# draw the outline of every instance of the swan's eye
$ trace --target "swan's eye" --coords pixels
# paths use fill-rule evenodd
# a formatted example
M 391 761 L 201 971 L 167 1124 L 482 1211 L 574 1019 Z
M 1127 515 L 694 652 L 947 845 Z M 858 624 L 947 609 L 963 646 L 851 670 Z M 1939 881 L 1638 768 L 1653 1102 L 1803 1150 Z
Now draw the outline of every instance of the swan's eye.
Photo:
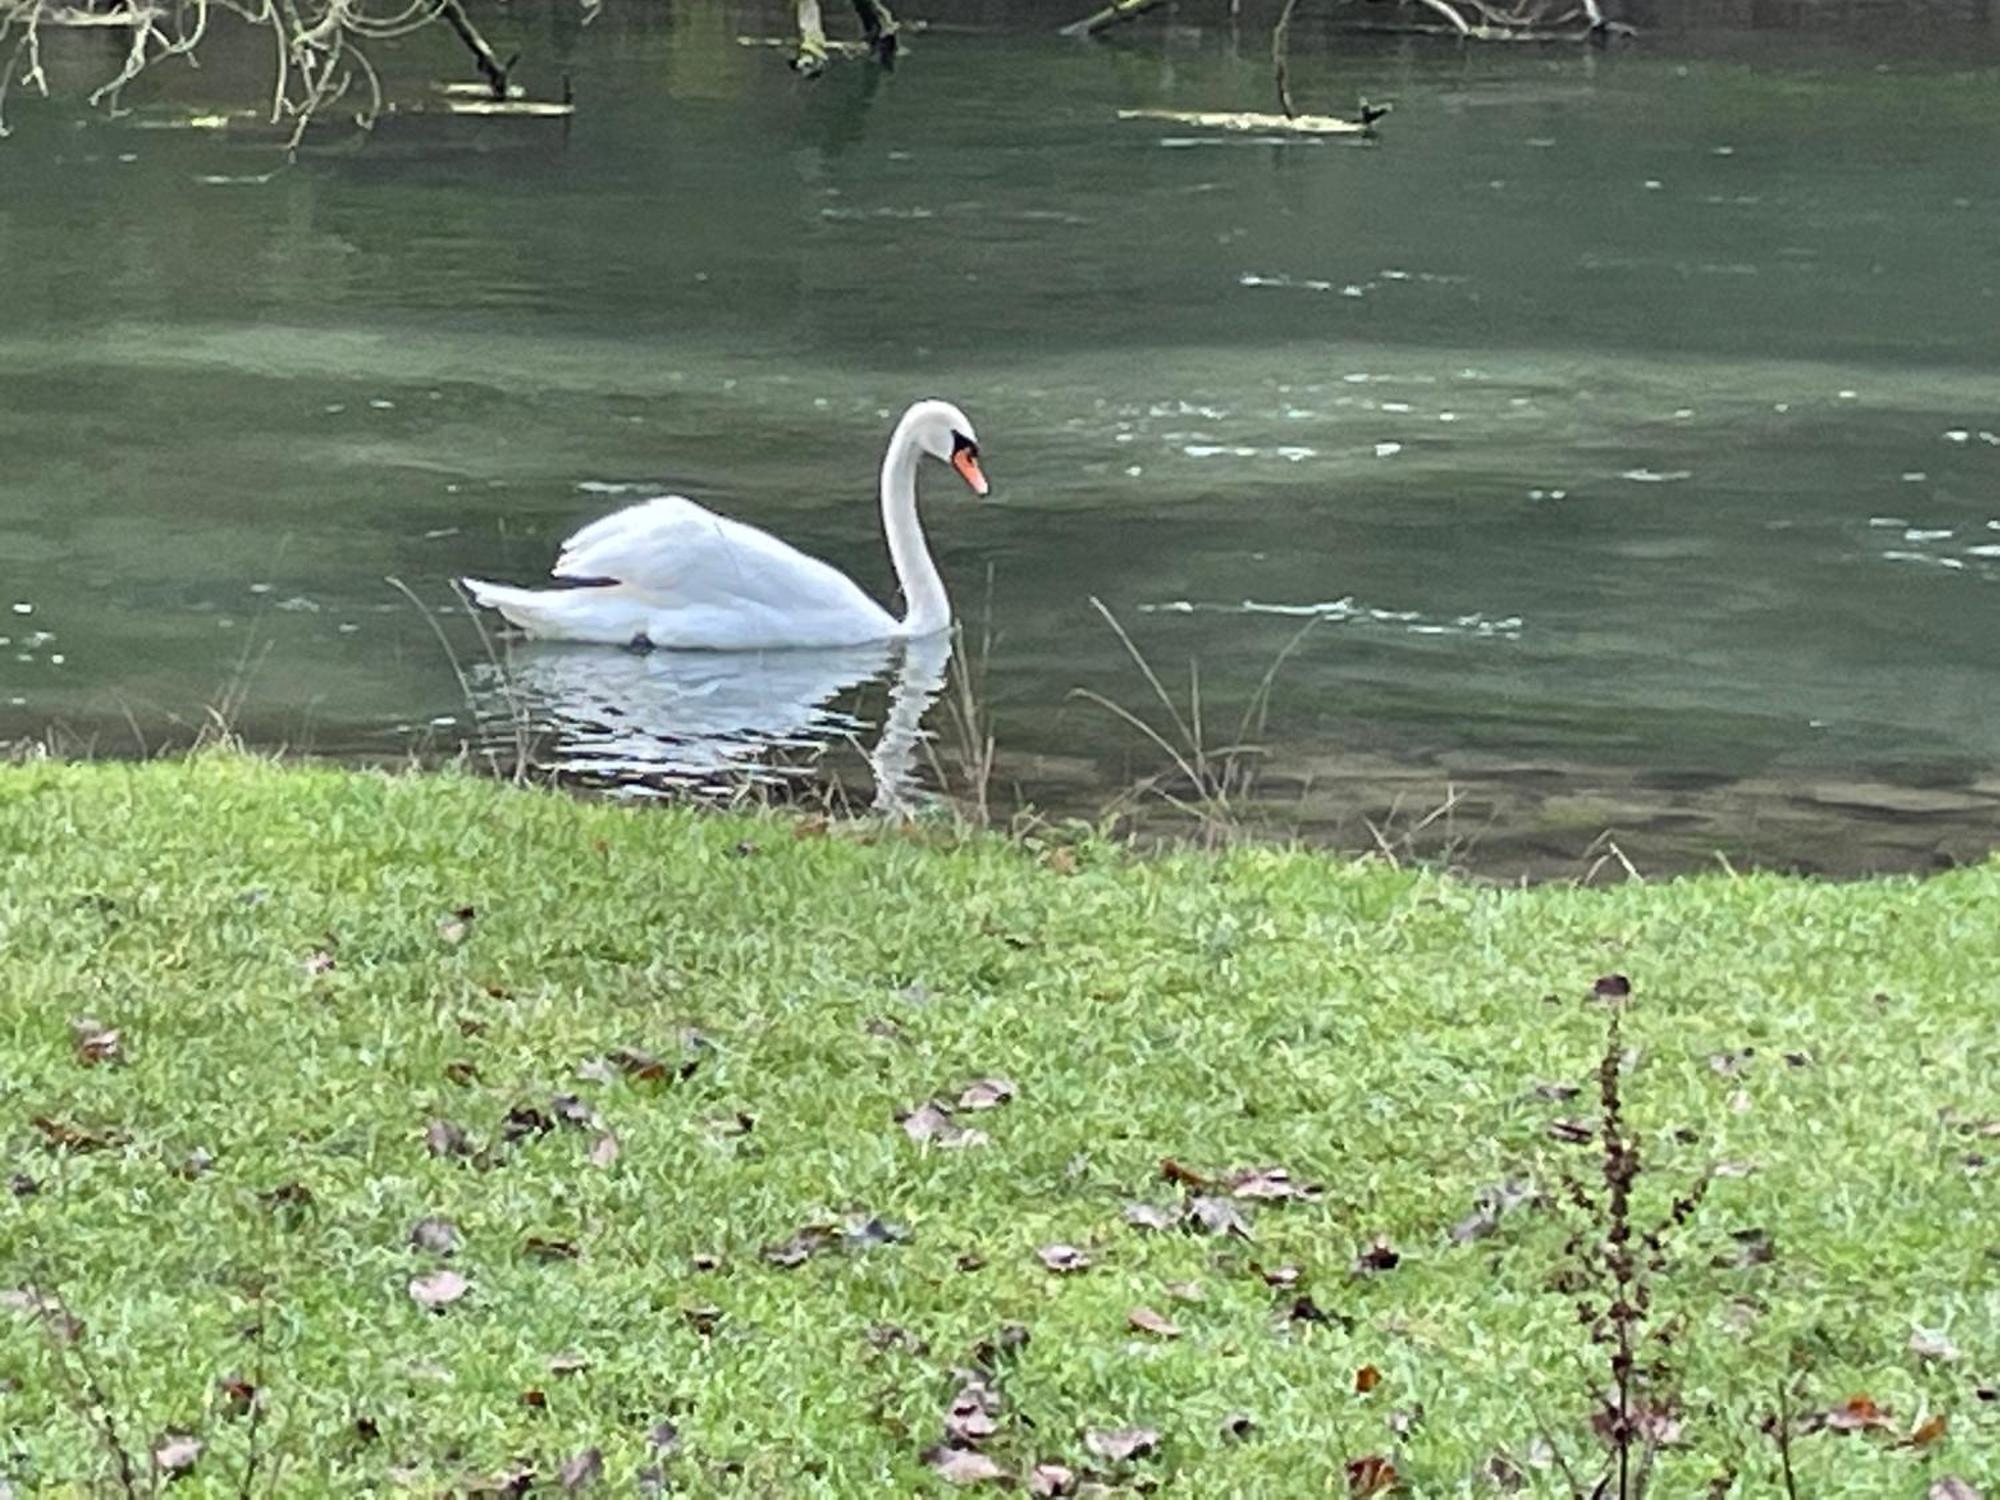
M 976 459 L 979 454 L 978 445 L 962 433 L 954 431 L 952 435 L 952 452 L 954 459 L 961 453 L 967 453 Z

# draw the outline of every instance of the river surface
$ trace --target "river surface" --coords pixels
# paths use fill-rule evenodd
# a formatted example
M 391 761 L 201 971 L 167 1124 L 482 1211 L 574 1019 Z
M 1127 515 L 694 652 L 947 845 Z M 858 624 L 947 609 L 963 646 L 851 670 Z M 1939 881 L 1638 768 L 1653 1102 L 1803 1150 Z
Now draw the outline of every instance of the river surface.
M 288 169 L 269 129 L 188 125 L 265 89 L 268 39 L 222 37 L 203 70 L 134 91 L 124 119 L 14 96 L 0 190 L 0 737 L 108 756 L 183 744 L 217 718 L 254 744 L 362 760 L 511 753 L 629 789 L 811 776 L 866 804 L 873 778 L 1063 817 L 1120 808 L 1172 830 L 1201 799 L 1116 703 L 1228 786 L 1228 816 L 1266 830 L 1512 875 L 1765 863 L 1847 873 L 1979 858 L 2000 831 L 2000 26 L 1953 10 L 1885 41 L 1866 27 L 1674 30 L 1606 51 L 1357 37 L 1300 24 L 1292 84 L 1302 109 L 1393 99 L 1378 142 L 1234 135 L 1118 116 L 1119 109 L 1269 109 L 1272 85 L 1262 24 L 1231 29 L 1194 4 L 1093 46 L 1051 36 L 1046 7 L 982 7 L 915 39 L 892 77 L 845 62 L 811 85 L 739 38 L 783 30 L 774 9 L 609 2 L 589 26 L 568 6 L 515 6 L 492 30 L 539 94 L 575 83 L 574 120 L 471 120 L 422 111 L 428 78 L 467 71 L 442 33 L 377 54 L 399 111 L 366 140 L 329 128 Z M 954 398 L 977 422 L 994 497 L 973 502 L 942 467 L 927 477 L 927 523 L 966 630 L 949 664 L 884 654 L 694 661 L 483 640 L 449 585 L 456 573 L 532 582 L 569 529 L 620 502 L 668 488 L 767 527 L 890 594 L 872 487 L 887 428 L 910 399 Z M 123 42 L 57 39 L 57 82 L 100 78 Z M 1175 721 L 1110 622 L 1158 674 Z

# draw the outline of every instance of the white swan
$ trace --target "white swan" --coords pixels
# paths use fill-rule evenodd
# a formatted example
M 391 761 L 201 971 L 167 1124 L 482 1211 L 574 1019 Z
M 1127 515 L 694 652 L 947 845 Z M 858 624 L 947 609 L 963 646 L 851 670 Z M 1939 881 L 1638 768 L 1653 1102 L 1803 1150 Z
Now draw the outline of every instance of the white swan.
M 551 574 L 569 587 L 534 591 L 465 578 L 464 584 L 479 604 L 492 607 L 532 636 L 638 647 L 721 650 L 843 646 L 929 636 L 948 628 L 950 603 L 917 519 L 915 480 L 919 459 L 927 454 L 951 465 L 977 495 L 988 493 L 971 424 L 957 406 L 929 399 L 909 407 L 890 437 L 880 476 L 881 521 L 908 612 L 898 621 L 843 574 L 755 527 L 717 515 L 683 496 L 666 496 L 626 507 L 583 528 L 565 541 Z

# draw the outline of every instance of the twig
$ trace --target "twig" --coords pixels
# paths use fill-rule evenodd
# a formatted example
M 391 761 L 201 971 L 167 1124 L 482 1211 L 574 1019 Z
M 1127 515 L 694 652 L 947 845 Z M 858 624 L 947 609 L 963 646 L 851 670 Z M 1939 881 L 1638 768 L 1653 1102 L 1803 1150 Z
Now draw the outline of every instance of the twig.
M 1272 51 L 1274 78 L 1280 108 L 1287 118 L 1295 118 L 1297 113 L 1289 89 L 1288 60 L 1289 29 L 1298 0 L 1286 0 L 1272 33 Z

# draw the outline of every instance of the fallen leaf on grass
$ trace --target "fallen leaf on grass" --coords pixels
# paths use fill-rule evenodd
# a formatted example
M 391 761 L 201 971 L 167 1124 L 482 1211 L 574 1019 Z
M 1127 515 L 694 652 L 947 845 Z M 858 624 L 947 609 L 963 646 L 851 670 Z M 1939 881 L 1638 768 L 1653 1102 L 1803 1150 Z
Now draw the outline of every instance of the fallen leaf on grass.
M 1424 1411 L 1422 1404 L 1418 1403 L 1409 1409 L 1393 1409 L 1385 1421 L 1393 1434 L 1400 1438 L 1407 1439 L 1423 1419 Z
M 1629 978 L 1621 973 L 1613 973 L 1599 977 L 1593 984 L 1593 995 L 1600 999 L 1623 999 L 1630 996 L 1632 988 Z
M 647 1444 L 656 1452 L 662 1454 L 671 1454 L 680 1448 L 680 1437 L 677 1425 L 670 1420 L 662 1419 L 647 1431 Z
M 1741 1049 L 1711 1054 L 1708 1059 L 1710 1068 L 1721 1076 L 1738 1076 L 1755 1056 L 1755 1047 L 1746 1047 Z
M 261 1393 L 255 1385 L 245 1379 L 238 1373 L 223 1377 L 216 1382 L 216 1394 L 225 1414 L 233 1418 L 247 1415 L 260 1401 Z
M 1208 1188 L 1211 1184 L 1211 1179 L 1170 1157 L 1161 1158 L 1160 1167 L 1161 1176 L 1168 1181 L 1197 1190 Z
M 601 1450 L 593 1447 L 573 1455 L 561 1465 L 558 1478 L 565 1492 L 575 1493 L 595 1483 L 603 1477 L 604 1467 Z
M 503 1142 L 511 1144 L 531 1136 L 546 1134 L 554 1128 L 554 1120 L 537 1106 L 521 1103 L 511 1107 L 501 1123 L 500 1137 Z
M 762 1247 L 759 1254 L 766 1262 L 784 1269 L 794 1268 L 802 1264 L 813 1255 L 833 1242 L 836 1231 L 829 1225 L 810 1225 L 801 1229 L 787 1240 Z
M 574 1260 L 580 1258 L 580 1249 L 574 1242 L 529 1235 L 523 1242 L 523 1252 L 531 1258 L 543 1261 Z
M 1401 1257 L 1384 1235 L 1378 1237 L 1356 1257 L 1353 1268 L 1356 1273 L 1365 1274 L 1381 1272 L 1393 1269 L 1400 1264 Z
M 1254 1435 L 1257 1425 L 1254 1419 L 1247 1413 L 1239 1411 L 1232 1413 L 1224 1419 L 1220 1429 L 1220 1435 L 1226 1440 L 1243 1441 Z
M 996 1075 L 975 1080 L 962 1091 L 958 1100 L 958 1107 L 969 1110 L 982 1110 L 996 1108 L 1012 1100 L 1017 1092 L 1016 1085 L 1010 1080 Z
M 1007 1476 L 999 1464 L 985 1455 L 972 1450 L 941 1445 L 925 1452 L 922 1456 L 925 1463 L 947 1483 L 960 1486 L 1004 1480 Z
M 1169 1339 L 1181 1337 L 1181 1331 L 1176 1325 L 1152 1308 L 1142 1305 L 1131 1308 L 1127 1314 L 1127 1325 L 1134 1330 Z
M 87 1066 L 117 1063 L 123 1061 L 120 1033 L 117 1029 L 105 1027 L 94 1018 L 88 1016 L 71 1020 L 70 1027 L 73 1044 L 79 1061 Z
M 1232 1195 L 1239 1198 L 1276 1200 L 1293 1199 L 1309 1199 L 1319 1196 L 1322 1191 L 1319 1185 L 1297 1182 L 1282 1166 L 1233 1173 L 1226 1179 L 1230 1184 Z
M 1534 1085 L 1534 1091 L 1540 1098 L 1552 1102 L 1562 1102 L 1575 1097 L 1581 1092 L 1580 1086 L 1572 1083 L 1552 1081 L 1537 1081 Z
M 1354 1381 L 1354 1388 L 1357 1393 L 1364 1394 L 1370 1393 L 1380 1385 L 1382 1376 L 1378 1368 L 1372 1365 L 1365 1365 L 1356 1370 Z
M 1178 1219 L 1176 1212 L 1172 1209 L 1137 1201 L 1124 1205 L 1123 1216 L 1126 1222 L 1140 1229 L 1163 1232 L 1174 1227 Z
M 1849 1397 L 1837 1406 L 1823 1413 L 1814 1414 L 1806 1419 L 1807 1431 L 1823 1429 L 1839 1432 L 1852 1432 L 1891 1428 L 1889 1414 L 1864 1392 Z
M 1767 1231 L 1757 1226 L 1731 1231 L 1731 1238 L 1736 1241 L 1737 1249 L 1732 1253 L 1715 1257 L 1711 1263 L 1718 1268 L 1744 1268 L 1771 1263 L 1776 1257 L 1775 1245 Z
M 1927 1492 L 1927 1500 L 1981 1500 L 1980 1494 L 1972 1485 L 1955 1476 L 1943 1476 L 1932 1483 Z
M 1176 1281 L 1163 1284 L 1163 1289 L 1167 1295 L 1175 1300 L 1188 1303 L 1199 1303 L 1206 1300 L 1205 1293 L 1199 1284 L 1187 1281 Z
M 32 1117 L 31 1123 L 43 1136 L 50 1148 L 81 1153 L 111 1148 L 125 1144 L 128 1138 L 122 1131 L 110 1126 L 85 1126 L 44 1116 Z
M 1588 1122 L 1571 1118 L 1552 1120 L 1546 1128 L 1548 1135 L 1553 1139 L 1564 1144 L 1587 1145 L 1596 1139 L 1594 1127 Z
M 1332 1324 L 1333 1318 L 1319 1307 L 1309 1295 L 1303 1295 L 1296 1298 L 1290 1305 L 1286 1312 L 1287 1320 L 1293 1322 L 1306 1322 L 1322 1324 Z
M 1156 1452 L 1160 1441 L 1159 1431 L 1144 1427 L 1131 1427 L 1119 1429 L 1087 1431 L 1084 1436 L 1084 1444 L 1092 1453 L 1111 1462 L 1124 1462 L 1148 1456 Z
M 590 1369 L 590 1361 L 580 1354 L 572 1352 L 565 1352 L 552 1356 L 548 1361 L 548 1368 L 553 1375 L 564 1375 L 582 1372 Z
M 478 1082 L 480 1076 L 476 1064 L 466 1059 L 454 1059 L 444 1064 L 442 1071 L 449 1082 L 461 1087 L 468 1087 Z
M 952 1446 L 974 1447 L 997 1431 L 997 1414 L 1000 1403 L 997 1394 L 982 1382 L 976 1380 L 966 1384 L 954 1396 L 947 1408 L 944 1421 L 946 1436 Z
M 468 905 L 457 909 L 438 923 L 438 929 L 441 940 L 449 946 L 460 946 L 470 935 L 476 915 L 476 907 Z
M 1918 1425 L 1904 1442 L 1904 1446 L 1919 1448 L 1931 1445 L 1944 1437 L 1948 1429 L 1948 1414 L 1936 1413 Z
M 1398 1474 L 1392 1461 L 1382 1455 L 1367 1455 L 1350 1461 L 1345 1466 L 1349 1496 L 1354 1497 L 1368 1497 L 1386 1493 L 1395 1489 L 1398 1483 Z
M 1297 1285 L 1302 1277 L 1302 1270 L 1297 1266 L 1289 1263 L 1269 1268 L 1264 1267 L 1253 1260 L 1250 1264 L 1251 1271 L 1258 1276 L 1269 1286 L 1276 1288 L 1287 1288 Z
M 615 1135 L 607 1133 L 598 1137 L 593 1143 L 588 1154 L 588 1160 L 593 1167 L 608 1168 L 617 1160 L 620 1153 L 620 1147 Z
M 1034 1466 L 1028 1478 L 1028 1493 L 1040 1500 L 1045 1500 L 1070 1494 L 1076 1486 L 1076 1475 L 1069 1467 L 1058 1463 L 1039 1463 Z
M 472 1149 L 468 1138 L 463 1129 L 451 1121 L 441 1118 L 435 1118 L 427 1126 L 425 1132 L 425 1143 L 429 1154 L 440 1159 L 469 1156 Z
M 201 1439 L 188 1434 L 169 1432 L 157 1440 L 151 1451 L 152 1461 L 159 1472 L 173 1479 L 192 1470 L 205 1448 Z
M 723 1318 L 723 1312 L 719 1307 L 712 1305 L 702 1305 L 683 1309 L 682 1316 L 702 1337 L 713 1336 Z
M 987 1145 L 990 1139 L 985 1132 L 958 1126 L 952 1119 L 950 1109 L 933 1099 L 897 1117 L 911 1140 L 919 1143 L 934 1142 L 946 1149 L 961 1149 Z
M 1481 1468 L 1482 1475 L 1499 1490 L 1509 1493 L 1521 1491 L 1527 1485 L 1527 1476 L 1519 1465 L 1505 1453 L 1493 1453 Z
M 1911 1352 L 1922 1358 L 1942 1362 L 1956 1361 L 1961 1356 L 1958 1349 L 1944 1334 L 1918 1330 L 1912 1334 L 1908 1344 Z
M 1036 1253 L 1044 1266 L 1052 1273 L 1061 1274 L 1081 1273 L 1091 1265 L 1091 1257 L 1084 1251 L 1068 1244 L 1058 1243 L 1039 1247 Z
M 332 952 L 325 949 L 319 949 L 310 954 L 303 962 L 304 971 L 310 977 L 316 977 L 333 970 L 336 966 L 336 960 Z
M 1205 1233 L 1234 1236 L 1246 1240 L 1253 1238 L 1249 1224 L 1243 1215 L 1228 1199 L 1212 1196 L 1196 1196 L 1189 1201 L 1183 1213 L 1183 1220 L 1186 1225 Z
M 470 1283 L 456 1272 L 449 1270 L 438 1270 L 411 1279 L 407 1290 L 412 1299 L 427 1310 L 440 1311 L 463 1297 L 470 1287 Z
M 409 1241 L 412 1247 L 418 1250 L 443 1256 L 453 1255 L 461 1245 L 459 1230 L 450 1220 L 429 1215 L 414 1222 L 409 1233 Z

